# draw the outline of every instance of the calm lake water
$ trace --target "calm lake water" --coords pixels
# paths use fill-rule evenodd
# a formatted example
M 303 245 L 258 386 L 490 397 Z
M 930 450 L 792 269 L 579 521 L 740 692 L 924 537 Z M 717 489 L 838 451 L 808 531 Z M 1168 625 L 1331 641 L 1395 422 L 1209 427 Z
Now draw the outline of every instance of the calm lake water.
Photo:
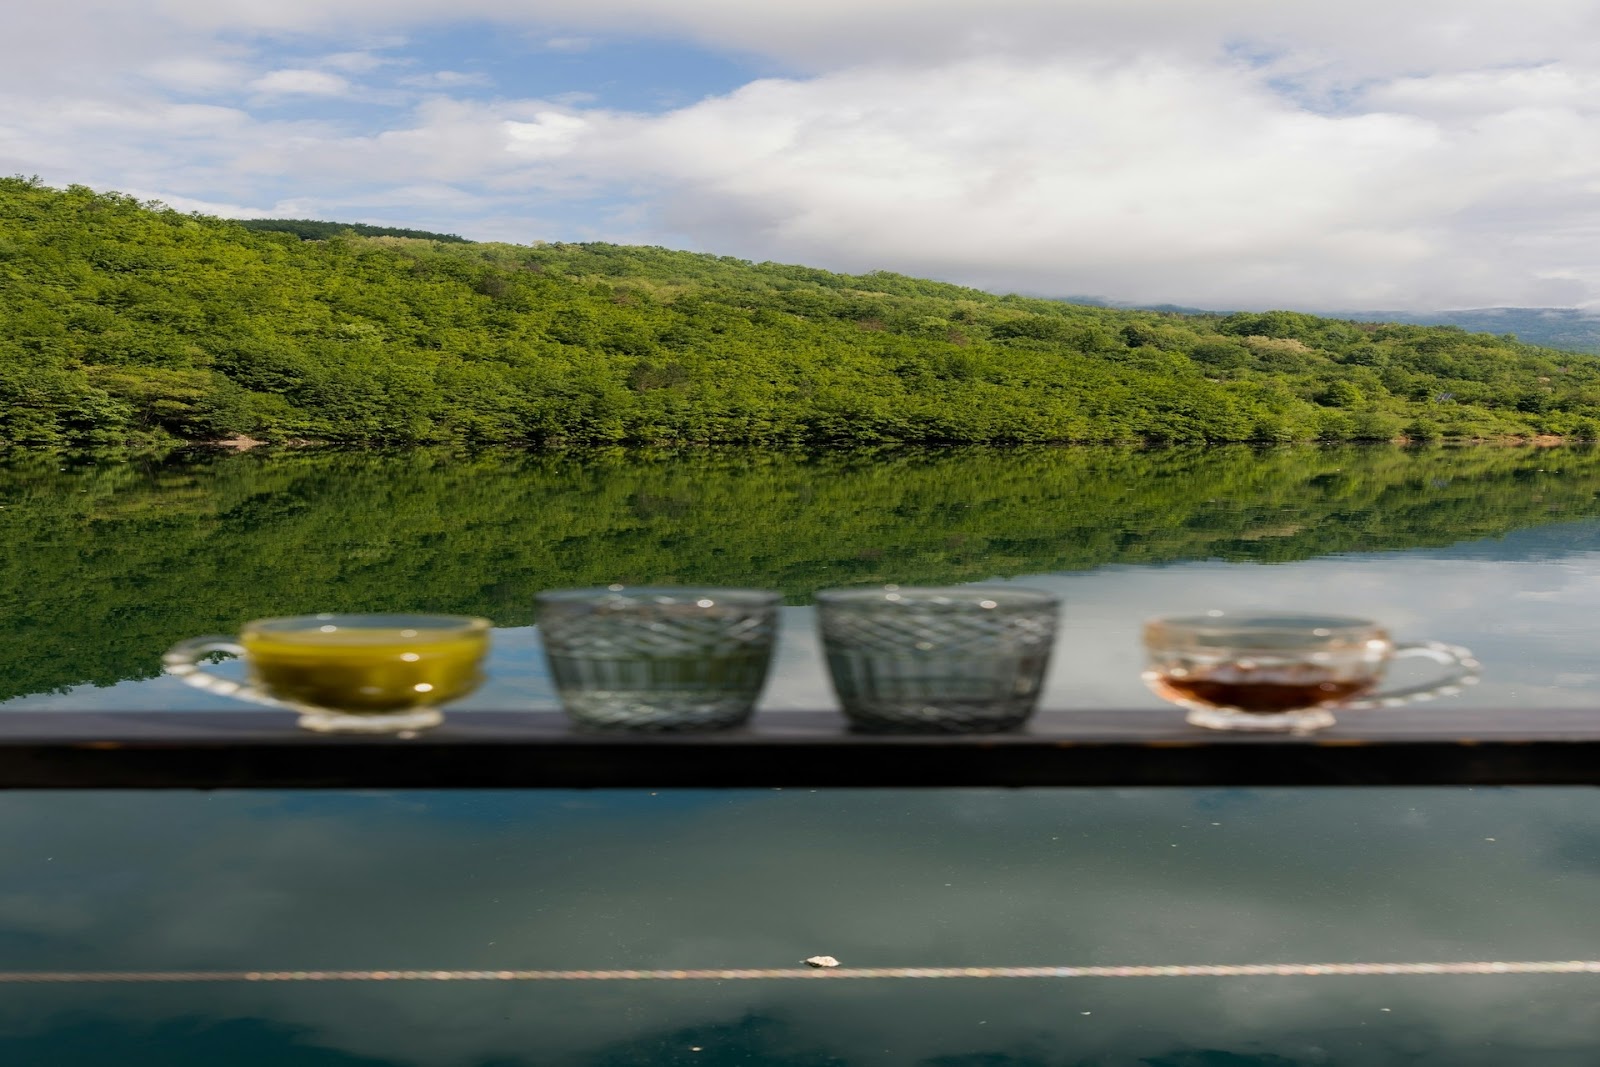
M 558 586 L 675 581 L 777 587 L 790 602 L 769 708 L 831 705 L 810 627 L 810 594 L 827 585 L 1001 580 L 1057 590 L 1066 606 L 1046 704 L 1059 708 L 1150 706 L 1139 678 L 1138 621 L 1158 612 L 1265 606 L 1372 615 L 1404 639 L 1431 637 L 1469 645 L 1485 663 L 1485 683 L 1457 700 L 1504 707 L 1595 705 L 1600 688 L 1600 453 L 1590 449 L 1381 449 L 1064 450 L 840 456 L 312 454 L 213 456 L 146 464 L 13 459 L 0 473 L 0 709 L 223 708 L 226 703 L 155 676 L 159 653 L 173 641 L 275 613 L 412 608 L 488 615 L 498 623 L 491 684 L 462 705 L 487 709 L 552 704 L 531 609 L 534 591 Z M 0 794 L 0 970 L 786 967 L 817 953 L 857 966 L 931 966 L 1600 959 L 1591 919 L 1600 882 L 1600 800 L 1591 789 L 426 793 Z M 335 984 L 6 987 L 0 1002 L 0 1062 L 19 1065 L 291 1065 L 310 1067 L 914 1064 L 922 1067 L 1594 1064 L 1600 1032 L 1600 976 L 767 982 Z

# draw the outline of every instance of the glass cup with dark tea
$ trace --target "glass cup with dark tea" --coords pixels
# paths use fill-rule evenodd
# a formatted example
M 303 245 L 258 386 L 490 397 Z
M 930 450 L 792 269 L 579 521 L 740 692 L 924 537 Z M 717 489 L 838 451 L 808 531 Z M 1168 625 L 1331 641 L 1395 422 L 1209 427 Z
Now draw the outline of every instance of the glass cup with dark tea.
M 1308 732 L 1334 724 L 1333 710 L 1389 707 L 1451 695 L 1478 680 L 1479 664 L 1466 649 L 1434 641 L 1396 644 L 1381 625 L 1362 618 L 1291 614 L 1234 614 L 1217 611 L 1191 616 L 1158 618 L 1147 622 L 1143 636 L 1149 662 L 1142 678 L 1157 695 L 1188 709 L 1187 722 L 1211 729 Z M 1425 657 L 1445 668 L 1443 677 L 1427 684 L 1379 691 L 1388 666 L 1394 659 Z
M 474 617 L 418 614 L 322 614 L 251 621 L 243 626 L 238 637 L 200 637 L 178 643 L 162 658 L 166 671 L 201 689 L 254 703 L 299 711 L 301 727 L 322 732 L 388 733 L 425 729 L 443 721 L 438 705 L 463 697 L 476 689 L 483 679 L 482 664 L 489 647 L 490 621 Z M 218 653 L 237 655 L 245 660 L 246 680 L 242 683 L 208 673 L 200 665 Z

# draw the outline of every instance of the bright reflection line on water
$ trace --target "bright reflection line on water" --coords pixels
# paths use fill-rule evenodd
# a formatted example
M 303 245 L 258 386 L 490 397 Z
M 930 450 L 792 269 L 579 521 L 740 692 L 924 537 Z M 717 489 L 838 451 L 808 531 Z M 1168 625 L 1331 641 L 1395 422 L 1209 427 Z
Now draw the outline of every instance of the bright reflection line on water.
M 1084 966 L 825 968 L 622 970 L 365 970 L 336 971 L 160 971 L 0 972 L 0 983 L 21 984 L 239 982 L 452 981 L 583 981 L 840 979 L 1036 978 L 1258 977 L 1559 974 L 1600 972 L 1600 960 L 1562 961 L 1481 961 L 1380 963 L 1366 962 L 1294 964 Z

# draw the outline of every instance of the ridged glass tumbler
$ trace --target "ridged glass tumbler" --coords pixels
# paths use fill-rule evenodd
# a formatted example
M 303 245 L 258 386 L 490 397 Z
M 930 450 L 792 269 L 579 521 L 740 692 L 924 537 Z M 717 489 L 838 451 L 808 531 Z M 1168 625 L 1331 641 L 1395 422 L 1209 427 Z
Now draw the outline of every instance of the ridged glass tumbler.
M 599 589 L 556 590 L 537 594 L 538 622 L 553 680 L 567 713 L 578 725 L 594 728 L 658 731 L 719 729 L 737 726 L 749 719 L 764 684 L 771 661 L 781 596 L 777 593 L 743 589 L 613 586 Z
M 1036 707 L 1053 644 L 1058 612 L 1058 598 L 1046 592 L 1022 588 L 973 586 L 943 588 L 887 586 L 869 589 L 828 590 L 817 593 L 818 623 L 830 674 L 844 712 L 855 728 L 872 731 L 977 733 L 1009 730 L 1024 723 Z

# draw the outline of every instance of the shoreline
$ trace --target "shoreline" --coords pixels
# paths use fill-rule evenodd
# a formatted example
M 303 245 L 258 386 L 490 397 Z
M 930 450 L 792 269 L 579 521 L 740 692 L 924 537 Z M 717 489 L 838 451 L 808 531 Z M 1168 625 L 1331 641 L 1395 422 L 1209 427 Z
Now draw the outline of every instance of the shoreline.
M 179 439 L 178 448 L 210 448 L 241 453 L 257 449 L 358 448 L 400 449 L 458 447 L 474 449 L 510 448 L 525 451 L 582 451 L 613 448 L 632 449 L 751 449 L 778 452 L 805 451 L 852 451 L 887 448 L 954 449 L 977 448 L 1010 449 L 1032 447 L 1063 448 L 1090 447 L 1160 448 L 1241 446 L 1265 448 L 1310 446 L 1363 445 L 1417 446 L 1436 445 L 1476 445 L 1542 448 L 1600 443 L 1594 440 L 1551 434 L 1524 436 L 1410 438 L 1403 435 L 1387 439 L 1314 439 L 1287 441 L 1255 440 L 1212 442 L 1141 440 L 1008 442 L 1002 443 L 889 441 L 826 445 L 780 445 L 740 442 L 684 442 L 665 440 L 642 442 L 621 442 L 606 445 L 553 443 L 537 444 L 521 441 L 473 443 L 457 442 L 419 442 L 400 444 L 294 438 L 278 441 L 257 439 L 244 435 L 220 439 Z
M 872 452 L 1055 449 L 1113 449 L 1148 450 L 1249 448 L 1263 451 L 1282 448 L 1381 447 L 1421 449 L 1431 447 L 1549 448 L 1596 446 L 1600 441 L 1552 434 L 1475 437 L 1390 438 L 1216 441 L 1120 440 L 1089 441 L 969 442 L 935 441 L 869 441 L 827 444 L 739 442 L 689 442 L 666 440 L 596 443 L 508 441 L 482 442 L 447 441 L 402 443 L 308 438 L 263 439 L 240 434 L 228 438 L 140 440 L 91 446 L 40 446 L 0 444 L 0 457 L 30 455 L 89 455 L 115 453 L 138 455 L 202 452 L 233 454 L 319 450 L 381 452 L 448 450 L 472 453 L 500 450 L 529 453 L 580 454 L 603 452 L 688 452 L 747 451 L 780 455 Z

